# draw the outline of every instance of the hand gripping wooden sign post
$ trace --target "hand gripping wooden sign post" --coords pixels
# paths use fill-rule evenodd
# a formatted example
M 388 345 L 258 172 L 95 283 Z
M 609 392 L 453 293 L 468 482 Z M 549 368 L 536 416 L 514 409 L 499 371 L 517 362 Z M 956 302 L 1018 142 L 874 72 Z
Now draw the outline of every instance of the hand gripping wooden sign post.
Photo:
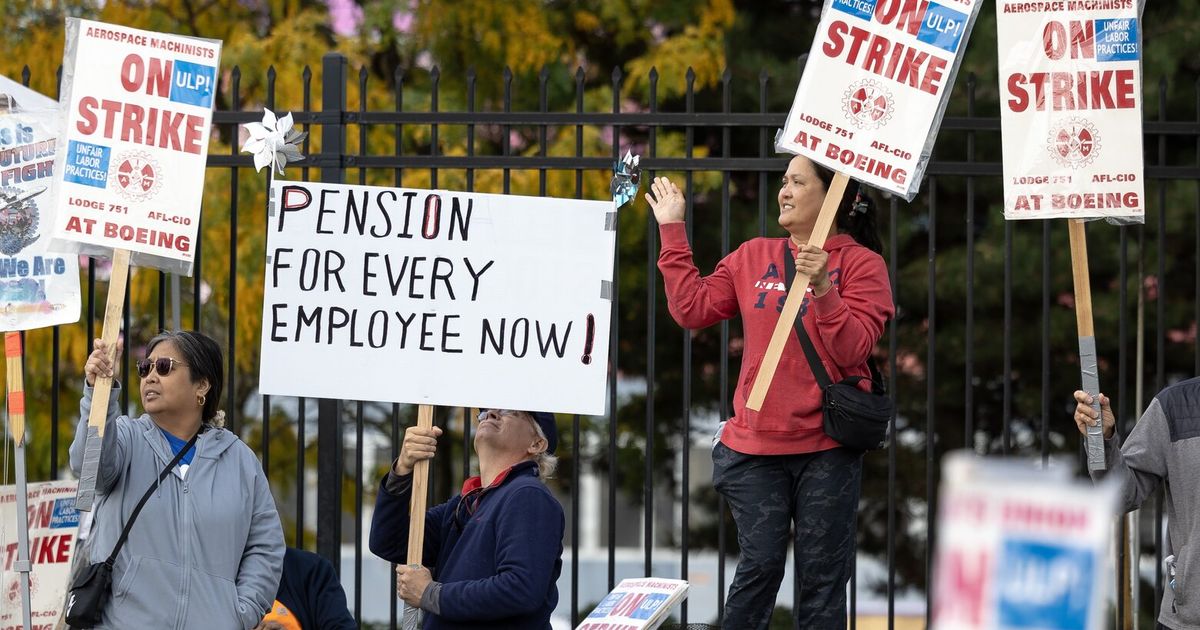
M 982 0 L 827 0 L 791 111 L 775 142 L 777 150 L 801 155 L 836 171 L 808 243 L 822 247 L 836 219 L 837 208 L 850 178 L 911 200 L 918 191 L 965 47 Z M 746 404 L 747 408 L 760 410 L 809 285 L 809 278 L 801 276 L 793 283 Z
M 1080 359 L 1081 389 L 1092 395 L 1094 408 L 1099 412 L 1099 380 L 1084 220 L 1100 218 L 1119 223 L 1142 223 L 1144 216 L 1140 2 L 1115 3 L 1104 9 L 1049 3 L 1031 7 L 1026 3 L 1001 0 L 997 5 L 1005 215 L 1009 220 L 1065 218 L 1068 222 Z M 1088 427 L 1085 448 L 1088 470 L 1106 469 L 1102 423 Z M 1136 589 L 1136 552 L 1122 568 L 1125 577 L 1122 597 L 1128 615 Z M 1121 544 L 1132 550 L 1136 515 L 1126 515 L 1126 534 Z
M 20 100 L 5 94 L 0 111 L 0 151 L 7 156 L 0 171 L 0 275 L 0 330 L 4 330 L 7 373 L 7 425 L 15 449 L 17 541 L 16 561 L 12 566 L 19 576 L 24 627 L 30 627 L 32 614 L 30 588 L 32 567 L 29 544 L 28 502 L 29 498 L 25 461 L 26 424 L 22 369 L 23 347 L 20 331 L 76 322 L 80 312 L 80 291 L 77 256 L 52 253 L 48 248 L 54 208 L 55 147 L 60 135 L 60 119 L 56 108 L 25 109 Z M 7 614 L 0 612 L 0 627 L 14 622 Z M 5 564 L 1 585 L 7 587 L 9 566 Z M 35 104 L 38 99 L 25 99 Z
M 221 47 L 220 41 L 163 34 L 68 17 L 62 81 L 62 101 L 65 112 L 64 136 L 57 149 L 57 213 L 52 246 L 58 250 L 111 258 L 113 263 L 101 338 L 114 353 L 121 322 L 129 264 L 143 265 L 182 275 L 191 275 L 196 246 L 205 167 Z M 86 511 L 93 506 L 97 469 L 112 378 L 101 377 L 96 380 L 79 485 L 77 508 Z
M 1080 10 L 1065 3 L 1027 3 L 1002 0 L 997 4 L 1005 214 L 1007 220 L 1068 218 L 1083 390 L 1092 395 L 1099 412 L 1099 384 L 1084 227 L 1084 219 L 1106 218 L 1123 224 L 1144 222 L 1144 198 L 1142 148 L 1142 84 L 1139 10 L 1136 2 L 1108 3 L 1115 7 L 1102 10 Z M 1105 469 L 1102 425 L 1088 428 L 1086 447 L 1088 469 L 1093 471 Z

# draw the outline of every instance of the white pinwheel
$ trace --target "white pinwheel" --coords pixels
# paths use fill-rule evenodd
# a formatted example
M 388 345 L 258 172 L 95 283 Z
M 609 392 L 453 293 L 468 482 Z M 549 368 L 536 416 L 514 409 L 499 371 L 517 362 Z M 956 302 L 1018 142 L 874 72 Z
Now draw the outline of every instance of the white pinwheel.
M 263 122 L 253 122 L 242 125 L 249 135 L 240 151 L 253 154 L 255 167 L 259 172 L 263 167 L 274 164 L 276 174 L 283 175 L 285 164 L 303 159 L 298 146 L 308 133 L 293 129 L 293 118 L 291 112 L 279 118 L 269 109 L 264 109 Z

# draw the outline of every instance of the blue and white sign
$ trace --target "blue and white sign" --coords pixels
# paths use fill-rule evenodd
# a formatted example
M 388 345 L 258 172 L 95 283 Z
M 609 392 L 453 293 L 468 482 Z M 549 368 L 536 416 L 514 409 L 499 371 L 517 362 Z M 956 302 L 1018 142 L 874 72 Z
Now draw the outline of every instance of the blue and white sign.
M 957 51 L 970 19 L 970 15 L 931 2 L 925 14 L 918 36 L 918 40 L 952 53 Z
M 997 564 L 996 583 L 998 617 L 1004 627 L 1025 628 L 1041 628 L 1045 630 L 1073 630 L 1085 627 L 1092 595 L 1091 591 L 1096 560 L 1092 549 L 1021 539 L 1009 539 L 1002 542 Z
M 202 107 L 211 107 L 215 88 L 216 67 L 184 61 L 175 61 L 172 85 L 170 92 L 170 100 L 176 102 Z
M 1109 544 L 1118 488 L 1112 484 L 1092 485 L 1090 481 L 1073 479 L 1069 472 L 1073 467 L 1063 465 L 1049 471 L 1035 469 L 1031 463 L 984 458 L 968 453 L 953 453 L 946 458 L 939 500 L 938 543 L 934 561 L 932 630 L 1098 630 L 1105 626 L 1105 599 L 1115 575 L 1106 553 Z
M 57 109 L 24 109 L 18 99 L 18 111 L 0 115 L 0 331 L 27 330 L 77 322 L 81 309 L 78 257 L 55 251 L 50 247 L 52 229 L 55 222 L 57 188 L 54 181 L 61 164 L 56 162 L 61 135 L 61 120 Z M 86 186 L 91 176 L 106 177 L 107 155 L 92 145 L 70 148 L 66 171 L 70 171 L 74 161 L 74 173 Z

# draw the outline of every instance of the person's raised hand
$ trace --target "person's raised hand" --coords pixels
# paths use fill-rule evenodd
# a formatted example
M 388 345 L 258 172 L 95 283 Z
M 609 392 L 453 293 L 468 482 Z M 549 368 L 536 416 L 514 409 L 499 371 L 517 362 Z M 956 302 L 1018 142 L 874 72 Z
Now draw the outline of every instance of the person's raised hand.
M 109 346 L 97 337 L 94 341 L 94 349 L 85 362 L 84 371 L 86 381 L 89 386 L 94 386 L 96 378 L 100 376 L 113 377 L 115 368 L 115 357 L 120 354 L 124 343 L 119 337 L 115 345 L 115 351 L 109 352 Z
M 442 429 L 438 427 L 422 428 L 418 426 L 413 426 L 406 429 L 401 451 L 394 467 L 395 474 L 406 475 L 411 473 L 417 461 L 431 459 L 436 455 L 437 439 L 442 433 Z
M 1080 433 L 1086 436 L 1088 425 L 1095 426 L 1097 419 L 1097 414 L 1092 405 L 1094 400 L 1086 391 L 1078 390 L 1073 393 L 1077 404 L 1073 417 Z M 1115 430 L 1115 418 L 1112 411 L 1110 399 L 1103 394 L 1099 394 L 1101 406 L 1100 417 L 1102 417 L 1104 439 L 1111 439 Z
M 686 204 L 682 193 L 678 187 L 666 177 L 656 177 L 650 184 L 650 192 L 645 194 L 645 198 L 653 210 L 655 218 L 659 224 L 673 223 L 686 221 Z

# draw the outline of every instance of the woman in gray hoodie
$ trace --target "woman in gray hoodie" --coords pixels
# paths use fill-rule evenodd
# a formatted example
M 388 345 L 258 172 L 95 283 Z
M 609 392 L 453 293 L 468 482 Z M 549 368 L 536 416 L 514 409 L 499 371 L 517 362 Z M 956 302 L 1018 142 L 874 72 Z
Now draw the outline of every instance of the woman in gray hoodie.
M 158 474 L 198 431 L 198 440 L 144 506 L 114 564 L 112 597 L 104 613 L 102 628 L 251 629 L 258 624 L 274 600 L 280 579 L 285 546 L 281 523 L 262 467 L 251 449 L 223 426 L 224 414 L 219 409 L 223 375 L 223 354 L 214 340 L 194 331 L 161 333 L 148 343 L 146 358 L 137 361 L 143 415 L 136 418 L 122 415 L 115 394 L 110 397 L 96 487 L 98 499 L 88 546 L 90 563 L 101 562 L 110 554 L 132 510 L 149 487 L 158 483 Z M 113 374 L 112 352 L 98 338 L 85 366 L 86 381 L 79 424 L 69 452 L 73 471 L 80 473 L 95 377 Z

